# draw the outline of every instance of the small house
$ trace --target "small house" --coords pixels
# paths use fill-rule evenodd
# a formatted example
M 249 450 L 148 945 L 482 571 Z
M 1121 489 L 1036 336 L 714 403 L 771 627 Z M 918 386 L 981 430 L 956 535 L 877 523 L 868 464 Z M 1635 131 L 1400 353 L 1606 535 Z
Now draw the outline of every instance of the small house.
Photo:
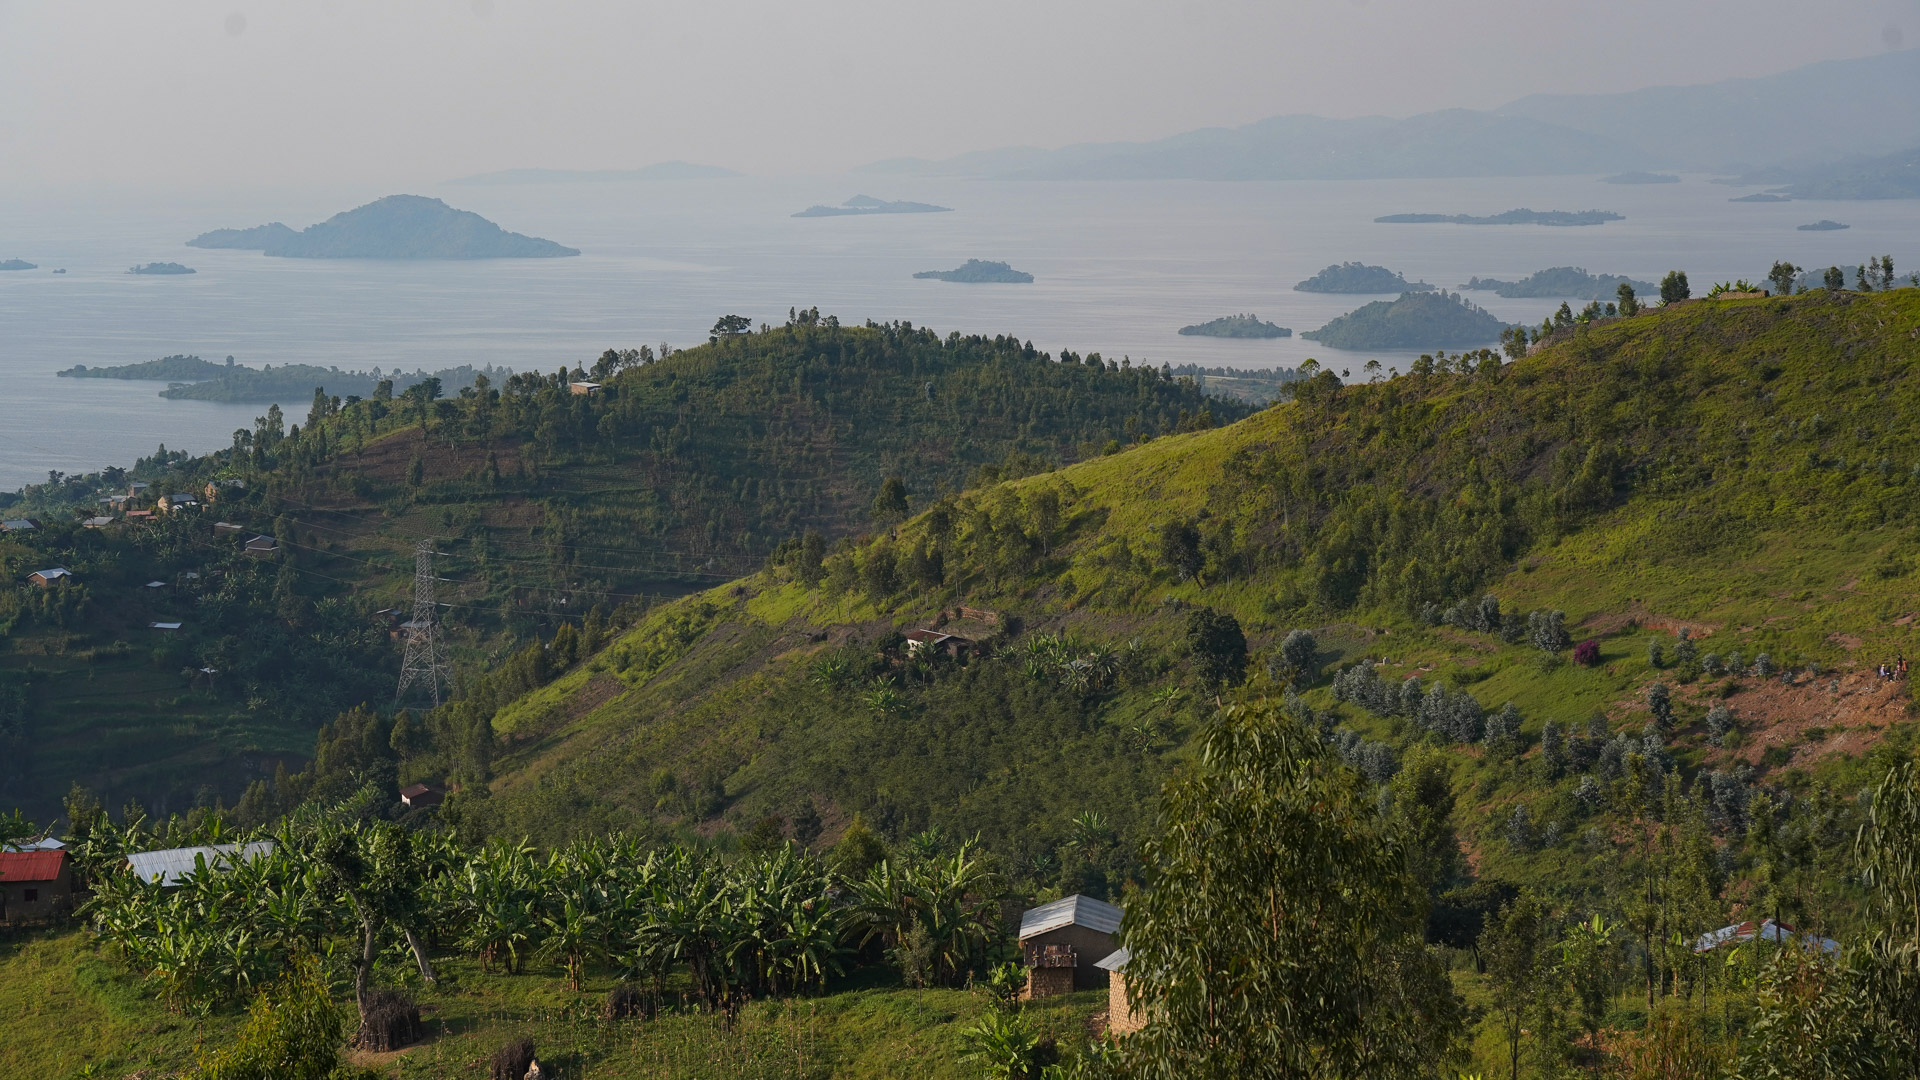
M 170 849 L 128 854 L 125 865 L 140 880 L 167 886 L 174 885 L 196 871 L 202 864 L 212 869 L 223 871 L 238 863 L 271 856 L 274 850 L 273 841 L 258 841 L 242 844 L 237 843 Z
M 0 852 L 17 852 L 50 851 L 64 850 L 66 846 L 64 842 L 50 836 L 43 835 L 35 839 L 24 839 L 0 846 Z
M 134 481 L 129 484 L 128 495 L 131 498 L 140 498 L 150 487 L 150 483 L 139 481 Z
M 587 381 L 572 381 L 570 385 L 571 394 L 578 396 L 591 396 L 597 394 L 604 385 L 600 383 Z
M 142 523 L 154 519 L 154 511 L 150 510 L 130 510 L 125 512 L 124 516 L 129 522 Z
M 907 654 L 911 656 L 942 654 L 952 657 L 962 656 L 973 644 L 968 639 L 934 630 L 916 629 L 905 634 Z
M 1096 967 L 1108 973 L 1109 985 L 1108 1032 L 1113 1035 L 1124 1035 L 1138 1030 L 1146 1023 L 1144 1010 L 1136 1009 L 1129 998 L 1124 969 L 1130 958 L 1130 951 L 1122 947 L 1096 963 Z
M 1838 955 L 1842 949 L 1840 943 L 1833 939 L 1798 932 L 1791 926 L 1769 918 L 1757 924 L 1751 921 L 1745 921 L 1703 934 L 1697 941 L 1693 951 L 1697 953 L 1707 953 L 1723 945 L 1738 944 L 1758 940 L 1784 944 L 1797 942 L 1809 952 L 1816 950 L 1831 955 Z
M 224 491 L 231 490 L 245 490 L 245 481 L 235 478 L 216 481 L 209 481 L 203 490 L 203 499 L 209 504 L 217 502 Z
M 72 578 L 71 572 L 64 568 L 55 567 L 35 572 L 29 575 L 27 580 L 32 584 L 42 589 L 49 589 L 58 584 L 63 584 Z
M 278 554 L 278 543 L 275 538 L 264 535 L 257 535 L 244 544 L 245 553 L 251 557 L 260 558 L 272 557 Z
M 71 861 L 66 851 L 57 848 L 15 852 L 0 852 L 0 923 L 11 926 L 47 921 L 70 910 L 73 891 Z
M 34 531 L 38 529 L 39 523 L 31 519 L 11 519 L 9 520 L 0 520 L 0 532 L 9 533 L 25 533 Z
M 218 521 L 213 524 L 213 531 L 216 536 L 229 536 L 236 535 L 246 532 L 245 527 L 239 524 L 223 521 Z
M 151 590 L 156 590 L 166 588 L 166 582 L 162 580 L 154 580 L 145 584 L 143 588 Z
M 441 805 L 444 800 L 444 791 L 431 785 L 420 783 L 401 789 L 399 793 L 401 803 L 411 809 Z
M 93 516 L 82 521 L 83 527 L 90 529 L 101 529 L 106 527 L 114 521 L 114 517 L 101 515 L 103 516 Z
M 179 631 L 184 624 L 176 621 L 172 622 L 156 622 L 149 622 L 149 627 L 159 631 L 168 632 Z
M 1123 912 L 1120 907 L 1089 897 L 1077 894 L 1026 911 L 1022 916 L 1018 939 L 1023 959 L 1028 971 L 1027 998 L 1040 998 L 1077 990 L 1107 987 L 1109 972 L 1097 966 L 1097 961 L 1113 954 Z
M 160 498 L 156 504 L 159 511 L 163 513 L 173 512 L 193 508 L 197 508 L 199 504 L 196 498 L 190 493 L 171 493 Z

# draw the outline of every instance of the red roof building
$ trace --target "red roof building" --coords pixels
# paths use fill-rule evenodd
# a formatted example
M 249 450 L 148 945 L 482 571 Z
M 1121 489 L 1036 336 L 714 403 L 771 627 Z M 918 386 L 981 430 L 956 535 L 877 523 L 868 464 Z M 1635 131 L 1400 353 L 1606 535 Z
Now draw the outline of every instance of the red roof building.
M 70 911 L 73 891 L 70 859 L 65 850 L 37 850 L 22 852 L 0 852 L 0 921 L 10 926 L 46 921 Z

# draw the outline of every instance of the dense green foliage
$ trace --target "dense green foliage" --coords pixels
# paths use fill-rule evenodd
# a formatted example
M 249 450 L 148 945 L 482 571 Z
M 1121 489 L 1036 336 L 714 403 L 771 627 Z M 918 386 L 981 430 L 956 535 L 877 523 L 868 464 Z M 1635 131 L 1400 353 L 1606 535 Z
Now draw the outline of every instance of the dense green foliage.
M 1335 348 L 1361 350 L 1484 345 L 1498 339 L 1506 327 L 1499 319 L 1456 294 L 1441 292 L 1407 292 L 1394 301 L 1376 301 L 1334 319 L 1320 329 L 1303 333 L 1303 337 Z

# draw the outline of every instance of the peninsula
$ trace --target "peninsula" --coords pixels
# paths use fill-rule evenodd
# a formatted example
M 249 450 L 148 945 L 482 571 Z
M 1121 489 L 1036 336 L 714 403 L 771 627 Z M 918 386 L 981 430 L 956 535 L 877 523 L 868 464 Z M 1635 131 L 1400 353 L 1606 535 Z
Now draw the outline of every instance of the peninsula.
M 466 365 L 434 372 L 366 371 L 302 364 L 266 365 L 260 368 L 236 364 L 230 355 L 222 365 L 191 355 L 174 355 L 151 361 L 108 367 L 77 366 L 56 373 L 60 377 L 162 382 L 169 384 L 158 395 L 166 399 L 226 402 L 265 402 L 305 400 L 320 387 L 335 397 L 377 398 L 384 382 L 395 395 L 415 384 L 435 379 L 442 390 L 449 393 L 473 384 L 478 374 L 498 383 L 513 373 L 509 369 Z
M 970 259 L 965 264 L 951 271 L 924 271 L 913 274 L 916 279 L 934 279 L 951 282 L 968 283 L 1030 283 L 1035 280 L 1032 274 L 1012 269 L 1008 263 Z
M 1425 282 L 1408 282 L 1401 273 L 1379 266 L 1372 266 L 1357 262 L 1347 262 L 1328 266 L 1313 276 L 1294 285 L 1294 291 L 1337 294 L 1398 294 L 1410 291 L 1430 291 L 1435 287 Z
M 1263 321 L 1253 314 L 1238 314 L 1219 318 L 1203 323 L 1183 327 L 1177 332 L 1184 336 L 1201 336 L 1219 338 L 1258 339 L 1287 338 L 1292 336 L 1291 329 Z
M 581 252 L 549 240 L 510 232 L 473 212 L 454 209 L 439 199 L 412 195 L 393 195 L 339 214 L 296 233 L 279 222 L 247 229 L 219 229 L 187 241 L 190 246 L 258 250 L 269 256 L 301 258 L 438 259 L 545 258 L 576 256 Z
M 886 201 L 863 195 L 857 195 L 838 206 L 815 205 L 790 216 L 798 218 L 841 216 L 860 216 L 890 214 L 911 214 L 951 212 L 951 208 L 931 204 L 907 201 Z
M 1489 313 L 1454 294 L 1438 291 L 1423 293 L 1409 292 L 1393 301 L 1376 301 L 1331 321 L 1318 330 L 1301 334 L 1304 339 L 1317 341 L 1336 348 L 1358 350 L 1472 346 L 1492 344 L 1508 326 Z
M 147 264 L 130 268 L 127 273 L 141 275 L 181 275 L 197 273 L 194 269 L 174 262 L 151 262 Z
M 1535 211 L 1524 207 L 1489 216 L 1455 215 L 1416 213 L 1387 215 L 1374 219 L 1376 223 L 1401 223 L 1424 224 L 1438 223 L 1472 225 L 1538 225 L 1563 227 L 1596 225 L 1624 219 L 1623 215 L 1611 211 L 1591 210 L 1574 212 L 1566 211 Z

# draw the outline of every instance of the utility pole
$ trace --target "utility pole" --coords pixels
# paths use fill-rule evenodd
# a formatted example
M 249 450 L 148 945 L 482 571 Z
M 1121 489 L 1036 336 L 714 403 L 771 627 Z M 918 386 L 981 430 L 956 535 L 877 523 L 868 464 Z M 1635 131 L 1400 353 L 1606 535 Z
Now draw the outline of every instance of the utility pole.
M 424 684 L 434 708 L 442 704 L 442 684 L 451 684 L 450 671 L 441 654 L 437 631 L 437 608 L 432 560 L 434 553 L 431 541 L 421 540 L 416 545 L 416 566 L 412 618 L 405 628 L 405 651 L 395 699 L 402 701 L 410 689 Z

